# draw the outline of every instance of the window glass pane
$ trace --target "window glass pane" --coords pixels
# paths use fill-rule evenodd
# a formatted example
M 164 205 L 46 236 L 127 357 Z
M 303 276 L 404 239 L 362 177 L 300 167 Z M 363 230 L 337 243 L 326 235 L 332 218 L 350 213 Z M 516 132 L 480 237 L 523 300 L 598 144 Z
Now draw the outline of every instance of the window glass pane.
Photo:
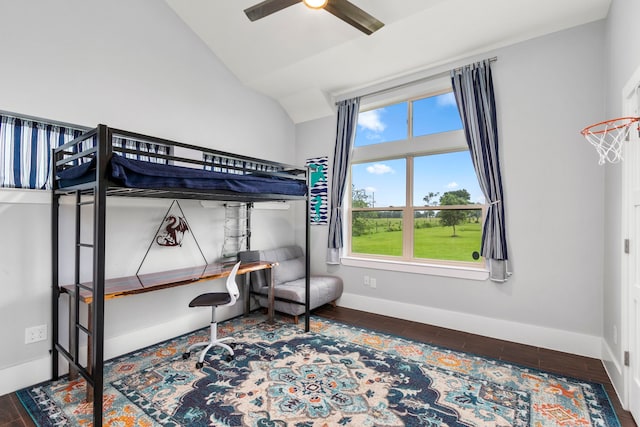
M 421 99 L 413 102 L 413 126 L 412 133 L 414 137 L 449 131 L 462 129 L 462 125 L 457 106 L 453 92 L 443 94 Z
M 444 203 L 440 200 L 444 197 L 448 199 L 444 204 L 451 204 L 451 195 L 462 194 L 464 200 L 465 196 L 462 190 L 466 191 L 469 196 L 464 204 L 485 204 L 484 197 L 480 189 L 469 151 L 456 152 L 423 156 L 414 158 L 414 177 L 413 206 L 436 206 Z
M 373 211 L 363 212 L 352 212 L 352 230 L 351 243 L 352 253 L 397 256 L 402 256 L 402 211 Z
M 434 210 L 416 211 L 414 215 L 414 246 L 413 250 L 415 258 L 473 262 L 483 262 L 480 258 L 475 260 L 472 253 L 480 251 L 482 227 L 481 217 L 482 213 L 481 209 L 457 210 L 448 209 L 438 211 Z
M 406 163 L 405 159 L 393 159 L 367 163 L 356 164 L 352 165 L 352 193 L 353 207 L 394 207 L 405 206 L 406 201 Z
M 407 101 L 377 109 L 363 112 L 359 114 L 354 145 L 357 147 L 374 144 L 392 141 L 403 140 L 408 138 L 408 106 Z

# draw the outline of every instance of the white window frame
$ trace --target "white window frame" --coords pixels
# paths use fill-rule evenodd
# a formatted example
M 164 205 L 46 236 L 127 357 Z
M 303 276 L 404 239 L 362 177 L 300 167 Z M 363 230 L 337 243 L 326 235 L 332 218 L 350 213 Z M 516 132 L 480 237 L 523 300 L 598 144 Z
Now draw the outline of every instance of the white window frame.
M 352 212 L 359 211 L 399 210 L 403 212 L 403 254 L 413 253 L 413 226 L 414 212 L 424 210 L 424 206 L 416 206 L 413 200 L 413 159 L 416 157 L 460 151 L 469 151 L 463 130 L 458 130 L 414 137 L 412 136 L 413 118 L 412 106 L 414 101 L 451 92 L 450 82 L 441 82 L 439 89 L 420 92 L 420 96 L 395 95 L 369 103 L 361 102 L 360 112 L 364 112 L 407 101 L 408 105 L 408 138 L 404 140 L 354 147 L 349 172 L 344 203 L 348 208 L 344 211 L 344 234 L 345 238 L 344 253 L 341 261 L 343 265 L 430 275 L 452 277 L 474 280 L 487 280 L 489 274 L 486 259 L 479 263 L 456 261 L 408 258 L 404 256 L 392 257 L 355 253 L 351 252 L 351 238 Z M 406 199 L 405 206 L 396 208 L 377 207 L 373 208 L 351 208 L 352 194 L 351 166 L 355 164 L 406 158 Z M 478 209 L 479 205 L 447 206 L 447 208 Z M 481 205 L 483 222 L 486 215 L 486 205 Z M 434 209 L 442 210 L 441 206 Z

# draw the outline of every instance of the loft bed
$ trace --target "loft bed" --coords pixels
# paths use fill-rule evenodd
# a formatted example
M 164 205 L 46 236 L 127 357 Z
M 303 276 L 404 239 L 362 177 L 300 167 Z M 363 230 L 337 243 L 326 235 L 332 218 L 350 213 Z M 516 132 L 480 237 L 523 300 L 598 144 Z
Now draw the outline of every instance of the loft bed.
M 183 198 L 207 200 L 250 202 L 298 199 L 306 196 L 306 170 L 289 165 L 252 158 L 115 129 L 101 125 L 70 142 L 54 150 L 54 189 L 58 194 L 78 191 L 87 192 L 98 186 L 109 195 L 164 198 Z M 200 153 L 200 157 L 178 155 L 180 151 Z M 101 136 L 101 129 L 107 134 Z
M 93 391 L 86 397 L 93 400 L 93 426 L 102 426 L 105 281 L 109 286 L 110 280 L 105 280 L 106 198 L 110 196 L 205 200 L 246 203 L 250 208 L 254 202 L 271 201 L 305 200 L 306 213 L 309 209 L 306 169 L 283 164 L 191 145 L 100 125 L 52 151 L 52 322 L 53 326 L 52 379 L 59 377 L 59 355 L 68 361 L 70 375 L 82 375 Z M 75 196 L 75 235 L 74 284 L 62 284 L 59 279 L 60 209 L 60 197 Z M 59 341 L 60 296 L 69 294 L 69 338 L 68 349 Z M 93 205 L 93 242 L 81 242 L 81 207 L 85 205 Z M 90 282 L 80 282 L 80 250 L 92 250 L 92 278 Z M 307 219 L 306 230 L 306 306 L 305 329 L 309 331 L 309 275 L 310 271 L 309 250 L 310 225 Z M 78 345 L 80 334 L 86 337 L 89 350 L 85 366 L 80 362 Z M 80 319 L 79 301 L 90 302 L 89 320 L 83 325 Z M 223 275 L 189 278 L 193 282 Z M 168 271 L 161 288 L 170 286 L 166 279 L 172 274 Z M 247 237 L 247 249 L 250 249 L 250 231 Z M 248 268 L 269 268 L 262 265 Z

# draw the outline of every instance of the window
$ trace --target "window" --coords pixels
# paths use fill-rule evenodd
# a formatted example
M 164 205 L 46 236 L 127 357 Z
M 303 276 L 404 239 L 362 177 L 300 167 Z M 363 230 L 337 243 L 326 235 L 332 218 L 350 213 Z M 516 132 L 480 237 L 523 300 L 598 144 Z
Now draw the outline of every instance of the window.
M 363 111 L 359 114 L 351 171 L 351 195 L 347 223 L 350 227 L 348 247 L 348 255 L 361 258 L 462 266 L 483 267 L 485 261 L 477 256 L 480 246 L 485 205 L 468 150 L 453 93 L 449 90 L 416 99 L 412 99 Z

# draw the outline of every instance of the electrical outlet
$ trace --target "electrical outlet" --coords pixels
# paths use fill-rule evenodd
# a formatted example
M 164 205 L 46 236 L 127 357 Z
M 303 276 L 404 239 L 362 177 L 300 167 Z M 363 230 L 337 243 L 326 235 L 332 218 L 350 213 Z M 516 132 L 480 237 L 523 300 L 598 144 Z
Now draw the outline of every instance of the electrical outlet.
M 46 340 L 47 338 L 47 324 L 26 328 L 25 331 L 25 344 L 28 344 Z
M 365 274 L 363 283 L 365 287 L 370 285 L 370 278 L 367 274 L 366 276 Z
M 375 278 L 370 278 L 370 287 L 372 288 L 376 288 L 377 285 L 376 280 Z

